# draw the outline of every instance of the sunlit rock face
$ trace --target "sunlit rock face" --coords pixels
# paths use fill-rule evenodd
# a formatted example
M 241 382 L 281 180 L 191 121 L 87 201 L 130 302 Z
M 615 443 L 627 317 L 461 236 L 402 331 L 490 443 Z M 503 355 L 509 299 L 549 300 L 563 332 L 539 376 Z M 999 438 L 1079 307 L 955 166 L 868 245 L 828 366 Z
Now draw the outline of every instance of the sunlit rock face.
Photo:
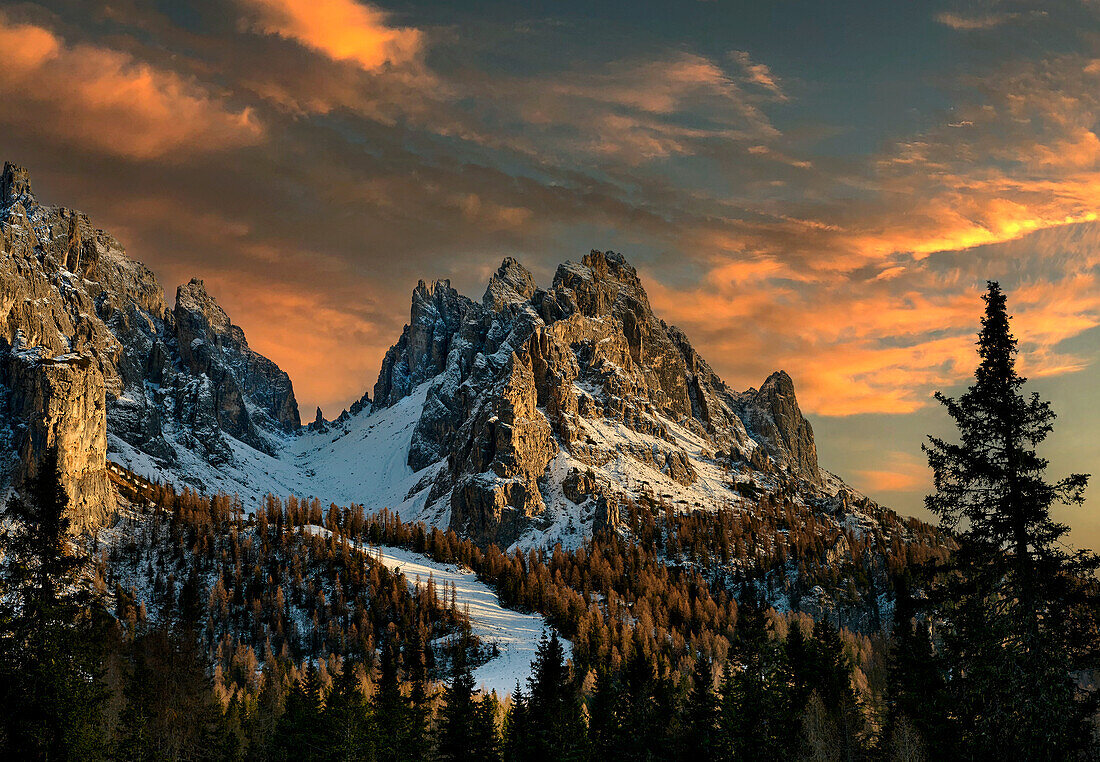
M 0 176 L 0 364 L 8 425 L 3 442 L 5 457 L 0 484 L 17 487 L 28 473 L 34 473 L 44 447 L 57 445 L 77 524 L 85 528 L 105 520 L 114 506 L 104 471 L 105 453 L 124 451 L 128 459 L 169 468 L 195 456 L 215 465 L 231 464 L 235 456 L 230 437 L 268 454 L 300 427 L 291 381 L 275 364 L 249 349 L 244 336 L 196 280 L 180 288 L 174 309 L 167 308 L 162 288 L 149 268 L 127 257 L 117 239 L 93 226 L 82 212 L 39 204 L 25 169 L 8 163 Z
M 549 289 L 537 288 L 530 273 L 512 258 L 506 259 L 491 279 L 480 304 L 457 293 L 446 280 L 416 286 L 409 325 L 386 356 L 375 392 L 375 407 L 392 405 L 428 379 L 431 384 L 409 448 L 408 464 L 415 472 L 441 462 L 427 501 L 449 503 L 451 527 L 478 540 L 508 545 L 555 522 L 574 520 L 586 530 L 620 523 L 619 501 L 647 494 L 701 505 L 739 502 L 730 487 L 735 474 L 747 468 L 772 481 L 790 480 L 815 493 L 822 485 L 811 428 L 799 410 L 790 378 L 780 371 L 756 390 L 740 393 L 730 390 L 691 346 L 684 333 L 655 317 L 636 271 L 619 253 L 593 251 L 580 262 L 561 264 Z
M 116 499 L 106 472 L 106 405 L 103 375 L 89 354 L 72 354 L 50 357 L 45 352 L 22 349 L 7 355 L 4 376 L 8 392 L 7 407 L 10 421 L 15 424 L 11 444 L 17 456 L 12 480 L 17 489 L 41 473 L 39 466 L 48 450 L 56 451 L 63 485 L 69 499 L 69 513 L 72 531 L 79 533 L 102 525 L 114 511 Z

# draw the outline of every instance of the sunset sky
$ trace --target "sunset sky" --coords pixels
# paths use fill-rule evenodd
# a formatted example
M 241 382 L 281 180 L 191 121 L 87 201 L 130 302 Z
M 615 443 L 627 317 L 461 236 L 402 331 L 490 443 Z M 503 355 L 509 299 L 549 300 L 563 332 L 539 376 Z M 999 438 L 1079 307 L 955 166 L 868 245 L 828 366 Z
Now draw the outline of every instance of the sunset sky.
M 1008 292 L 1025 371 L 1061 416 L 1047 453 L 1057 476 L 1074 469 L 1098 474 L 1089 507 L 1066 513 L 1076 544 L 1100 547 L 1100 137 L 1100 4 L 1086 0 L 1036 3 L 826 2 L 395 2 L 378 5 L 346 0 L 60 1 L 0 4 L 0 157 L 29 167 L 40 200 L 83 209 L 155 271 L 168 292 L 192 276 L 200 276 L 257 348 L 290 372 L 305 420 L 319 404 L 330 418 L 373 385 L 384 350 L 398 338 L 416 279 L 446 278 L 475 299 L 504 255 L 515 255 L 547 286 L 557 263 L 596 248 L 620 251 L 642 272 L 657 314 L 682 328 L 725 380 L 738 389 L 757 385 L 775 368 L 787 369 L 816 431 L 821 463 L 885 504 L 919 516 L 930 478 L 919 447 L 925 433 L 948 433 L 945 414 L 930 399 L 934 389 L 959 393 L 976 363 L 973 346 L 985 280 L 999 279 Z

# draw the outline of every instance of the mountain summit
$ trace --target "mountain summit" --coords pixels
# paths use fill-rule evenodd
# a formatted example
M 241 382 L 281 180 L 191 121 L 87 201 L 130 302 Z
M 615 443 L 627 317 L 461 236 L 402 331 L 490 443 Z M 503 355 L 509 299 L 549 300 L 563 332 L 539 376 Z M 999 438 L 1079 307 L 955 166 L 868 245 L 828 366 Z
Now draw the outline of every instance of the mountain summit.
M 727 563 L 756 569 L 773 595 L 805 610 L 827 610 L 831 594 L 783 562 L 785 547 L 811 546 L 822 569 L 859 556 L 869 582 L 854 616 L 880 618 L 876 595 L 887 585 L 887 548 L 928 541 L 928 533 L 879 507 L 818 467 L 813 429 L 800 411 L 791 376 L 777 370 L 756 389 L 732 391 L 692 346 L 686 334 L 655 316 L 637 271 L 620 253 L 595 251 L 560 266 L 546 289 L 511 256 L 492 274 L 480 301 L 461 295 L 447 280 L 421 281 L 413 288 L 409 322 L 386 354 L 373 389 L 331 422 L 319 410 L 313 423 L 303 428 L 291 381 L 275 363 L 255 352 L 199 278 L 179 286 L 171 308 L 150 269 L 128 257 L 117 241 L 79 212 L 38 203 L 25 170 L 7 163 L 0 178 L 0 408 L 0 490 L 22 486 L 48 449 L 57 449 L 77 531 L 109 523 L 117 498 L 108 476 L 108 460 L 147 478 L 210 493 L 236 494 L 249 511 L 268 493 L 390 509 L 404 520 L 453 530 L 480 543 L 519 548 L 562 546 L 573 549 L 602 529 L 630 536 L 636 521 L 687 517 L 720 523 L 746 543 Z
M 592 251 L 580 261 L 561 264 L 549 289 L 537 288 L 529 272 L 513 258 L 506 259 L 490 280 L 480 303 L 461 295 L 446 281 L 419 283 L 413 293 L 410 322 L 386 355 L 375 391 L 375 410 L 392 406 L 426 383 L 424 407 L 413 429 L 406 465 L 416 472 L 434 468 L 424 500 L 455 529 L 470 536 L 507 545 L 552 527 L 555 532 L 617 524 L 622 500 L 665 498 L 691 507 L 738 504 L 742 500 L 731 484 L 742 467 L 771 482 L 791 481 L 816 494 L 822 486 L 812 429 L 799 410 L 791 379 L 783 371 L 771 376 L 758 391 L 732 392 L 693 348 L 684 333 L 655 317 L 636 271 L 619 253 Z

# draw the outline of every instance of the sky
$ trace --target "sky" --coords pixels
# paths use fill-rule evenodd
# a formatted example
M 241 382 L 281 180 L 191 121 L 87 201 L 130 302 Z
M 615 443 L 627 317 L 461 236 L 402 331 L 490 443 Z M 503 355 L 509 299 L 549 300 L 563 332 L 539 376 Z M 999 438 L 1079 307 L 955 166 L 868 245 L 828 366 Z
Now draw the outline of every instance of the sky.
M 995 278 L 1007 291 L 1024 372 L 1061 417 L 1046 448 L 1053 474 L 1100 471 L 1098 389 L 1100 366 L 1100 3 L 795 1 L 422 2 L 335 0 L 47 0 L 0 4 L 0 157 L 29 167 L 39 200 L 82 209 L 154 270 L 166 289 L 200 276 L 257 349 L 290 372 L 305 419 L 319 404 L 330 418 L 373 386 L 382 356 L 408 319 L 409 296 L 418 279 L 446 278 L 475 299 L 504 256 L 516 256 L 547 286 L 558 263 L 598 248 L 619 251 L 640 269 L 657 314 L 681 327 L 730 386 L 748 389 L 780 367 L 792 374 L 803 410 L 815 427 L 821 463 L 887 506 L 919 516 L 931 479 L 919 446 L 926 435 L 951 433 L 932 392 L 961 393 L 976 363 L 974 346 L 985 282 Z M 1078 546 L 1100 547 L 1100 490 L 1084 508 L 1061 512 Z

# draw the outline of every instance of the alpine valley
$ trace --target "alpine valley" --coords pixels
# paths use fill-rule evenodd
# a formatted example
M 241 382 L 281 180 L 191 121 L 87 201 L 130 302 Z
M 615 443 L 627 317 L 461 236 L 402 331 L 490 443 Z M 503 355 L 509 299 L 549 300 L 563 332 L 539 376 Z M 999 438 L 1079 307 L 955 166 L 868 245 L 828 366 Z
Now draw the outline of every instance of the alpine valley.
M 206 494 L 235 494 L 248 513 L 268 494 L 320 499 L 323 504 L 360 505 L 369 513 L 386 507 L 404 521 L 452 530 L 482 547 L 575 549 L 603 529 L 630 538 L 640 516 L 741 525 L 737 541 L 710 570 L 730 582 L 756 579 L 777 609 L 829 614 L 853 628 L 876 629 L 890 618 L 890 567 L 941 551 L 946 541 L 929 526 L 882 508 L 818 466 L 813 429 L 800 411 L 791 377 L 777 370 L 756 389 L 735 392 L 719 378 L 682 331 L 655 316 L 637 272 L 621 254 L 595 251 L 559 266 L 550 286 L 541 288 L 518 260 L 505 258 L 478 301 L 458 293 L 447 280 L 419 282 L 413 290 L 409 323 L 386 354 L 374 388 L 339 416 L 302 425 L 290 377 L 254 350 L 198 278 L 178 287 L 172 304 L 153 274 L 80 212 L 39 203 L 25 169 L 8 163 L 0 182 L 0 360 L 3 486 L 15 490 L 36 474 L 42 452 L 56 447 L 74 529 L 85 533 L 111 524 L 123 498 L 109 477 L 109 469 Z M 669 548 L 667 563 L 694 563 Z

